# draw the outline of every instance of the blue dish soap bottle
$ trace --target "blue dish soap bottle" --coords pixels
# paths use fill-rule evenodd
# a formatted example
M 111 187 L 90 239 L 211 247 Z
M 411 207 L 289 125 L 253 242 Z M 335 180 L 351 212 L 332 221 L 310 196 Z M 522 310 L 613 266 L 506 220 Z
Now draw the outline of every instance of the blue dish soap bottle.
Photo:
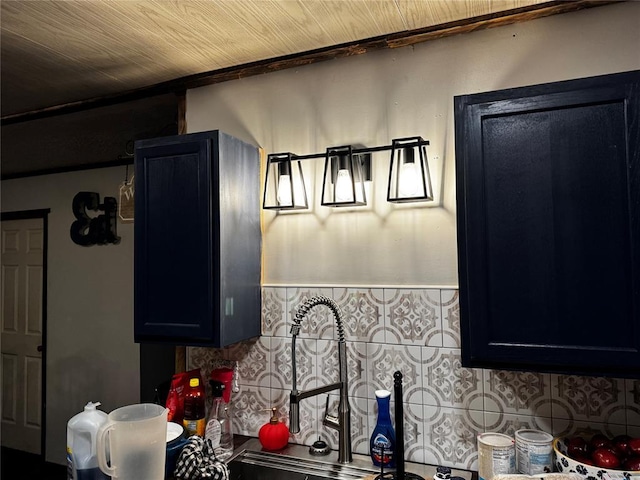
M 375 392 L 378 408 L 377 422 L 370 439 L 370 454 L 374 465 L 391 468 L 395 468 L 395 432 L 391 422 L 390 411 L 390 392 L 386 390 L 376 390 Z

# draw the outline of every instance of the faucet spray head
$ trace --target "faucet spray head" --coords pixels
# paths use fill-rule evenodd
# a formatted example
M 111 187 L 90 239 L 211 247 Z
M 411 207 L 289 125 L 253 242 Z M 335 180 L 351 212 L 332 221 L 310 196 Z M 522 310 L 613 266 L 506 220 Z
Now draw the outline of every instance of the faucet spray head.
M 290 396 L 289 421 L 289 429 L 290 433 L 295 434 L 300 433 L 299 408 L 299 403 L 297 395 L 292 392 Z

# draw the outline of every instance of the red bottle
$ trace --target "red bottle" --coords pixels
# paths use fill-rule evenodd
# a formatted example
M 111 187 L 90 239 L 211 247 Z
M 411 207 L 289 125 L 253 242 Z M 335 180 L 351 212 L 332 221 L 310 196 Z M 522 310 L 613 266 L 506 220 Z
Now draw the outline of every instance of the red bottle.
M 197 435 L 204 437 L 206 420 L 205 409 L 205 393 L 204 388 L 200 381 L 200 377 L 192 377 L 189 381 L 189 385 L 186 392 L 184 400 L 184 415 L 183 424 L 188 436 Z

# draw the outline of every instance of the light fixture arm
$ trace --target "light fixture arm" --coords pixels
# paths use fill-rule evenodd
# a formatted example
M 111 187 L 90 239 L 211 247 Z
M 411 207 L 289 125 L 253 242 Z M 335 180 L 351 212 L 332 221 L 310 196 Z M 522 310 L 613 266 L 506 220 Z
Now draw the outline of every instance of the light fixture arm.
M 352 149 L 352 154 L 367 154 L 384 151 L 390 151 L 396 146 L 392 145 L 385 145 L 381 146 L 369 147 L 356 148 Z M 307 154 L 303 155 L 291 154 L 291 160 L 302 160 L 324 158 L 326 157 L 326 151 L 321 153 L 317 153 Z M 414 142 L 405 144 L 403 145 L 409 147 L 418 146 L 426 146 L 430 145 L 429 140 L 417 140 Z

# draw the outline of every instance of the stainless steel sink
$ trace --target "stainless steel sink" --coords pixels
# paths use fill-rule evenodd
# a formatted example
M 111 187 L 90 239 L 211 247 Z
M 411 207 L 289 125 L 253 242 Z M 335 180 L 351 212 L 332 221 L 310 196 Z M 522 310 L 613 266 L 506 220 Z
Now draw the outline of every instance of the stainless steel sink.
M 327 456 L 316 456 L 309 454 L 308 447 L 297 445 L 289 445 L 283 450 L 275 453 L 263 451 L 258 439 L 251 439 L 236 450 L 228 462 L 230 469 L 230 480 L 361 480 L 381 472 L 372 465 L 369 456 L 353 454 L 353 462 L 346 464 L 337 463 L 337 452 L 333 451 Z M 406 462 L 405 470 L 421 476 L 426 480 L 432 480 L 435 473 L 435 466 Z M 467 480 L 472 480 L 472 473 L 468 471 L 452 470 L 452 476 L 459 476 Z
M 264 452 L 248 452 L 229 462 L 230 472 L 230 480 L 324 480 L 328 479 L 343 480 L 359 480 L 376 472 L 343 465 L 329 465 L 319 461 L 304 460 L 283 456 L 274 456 Z

